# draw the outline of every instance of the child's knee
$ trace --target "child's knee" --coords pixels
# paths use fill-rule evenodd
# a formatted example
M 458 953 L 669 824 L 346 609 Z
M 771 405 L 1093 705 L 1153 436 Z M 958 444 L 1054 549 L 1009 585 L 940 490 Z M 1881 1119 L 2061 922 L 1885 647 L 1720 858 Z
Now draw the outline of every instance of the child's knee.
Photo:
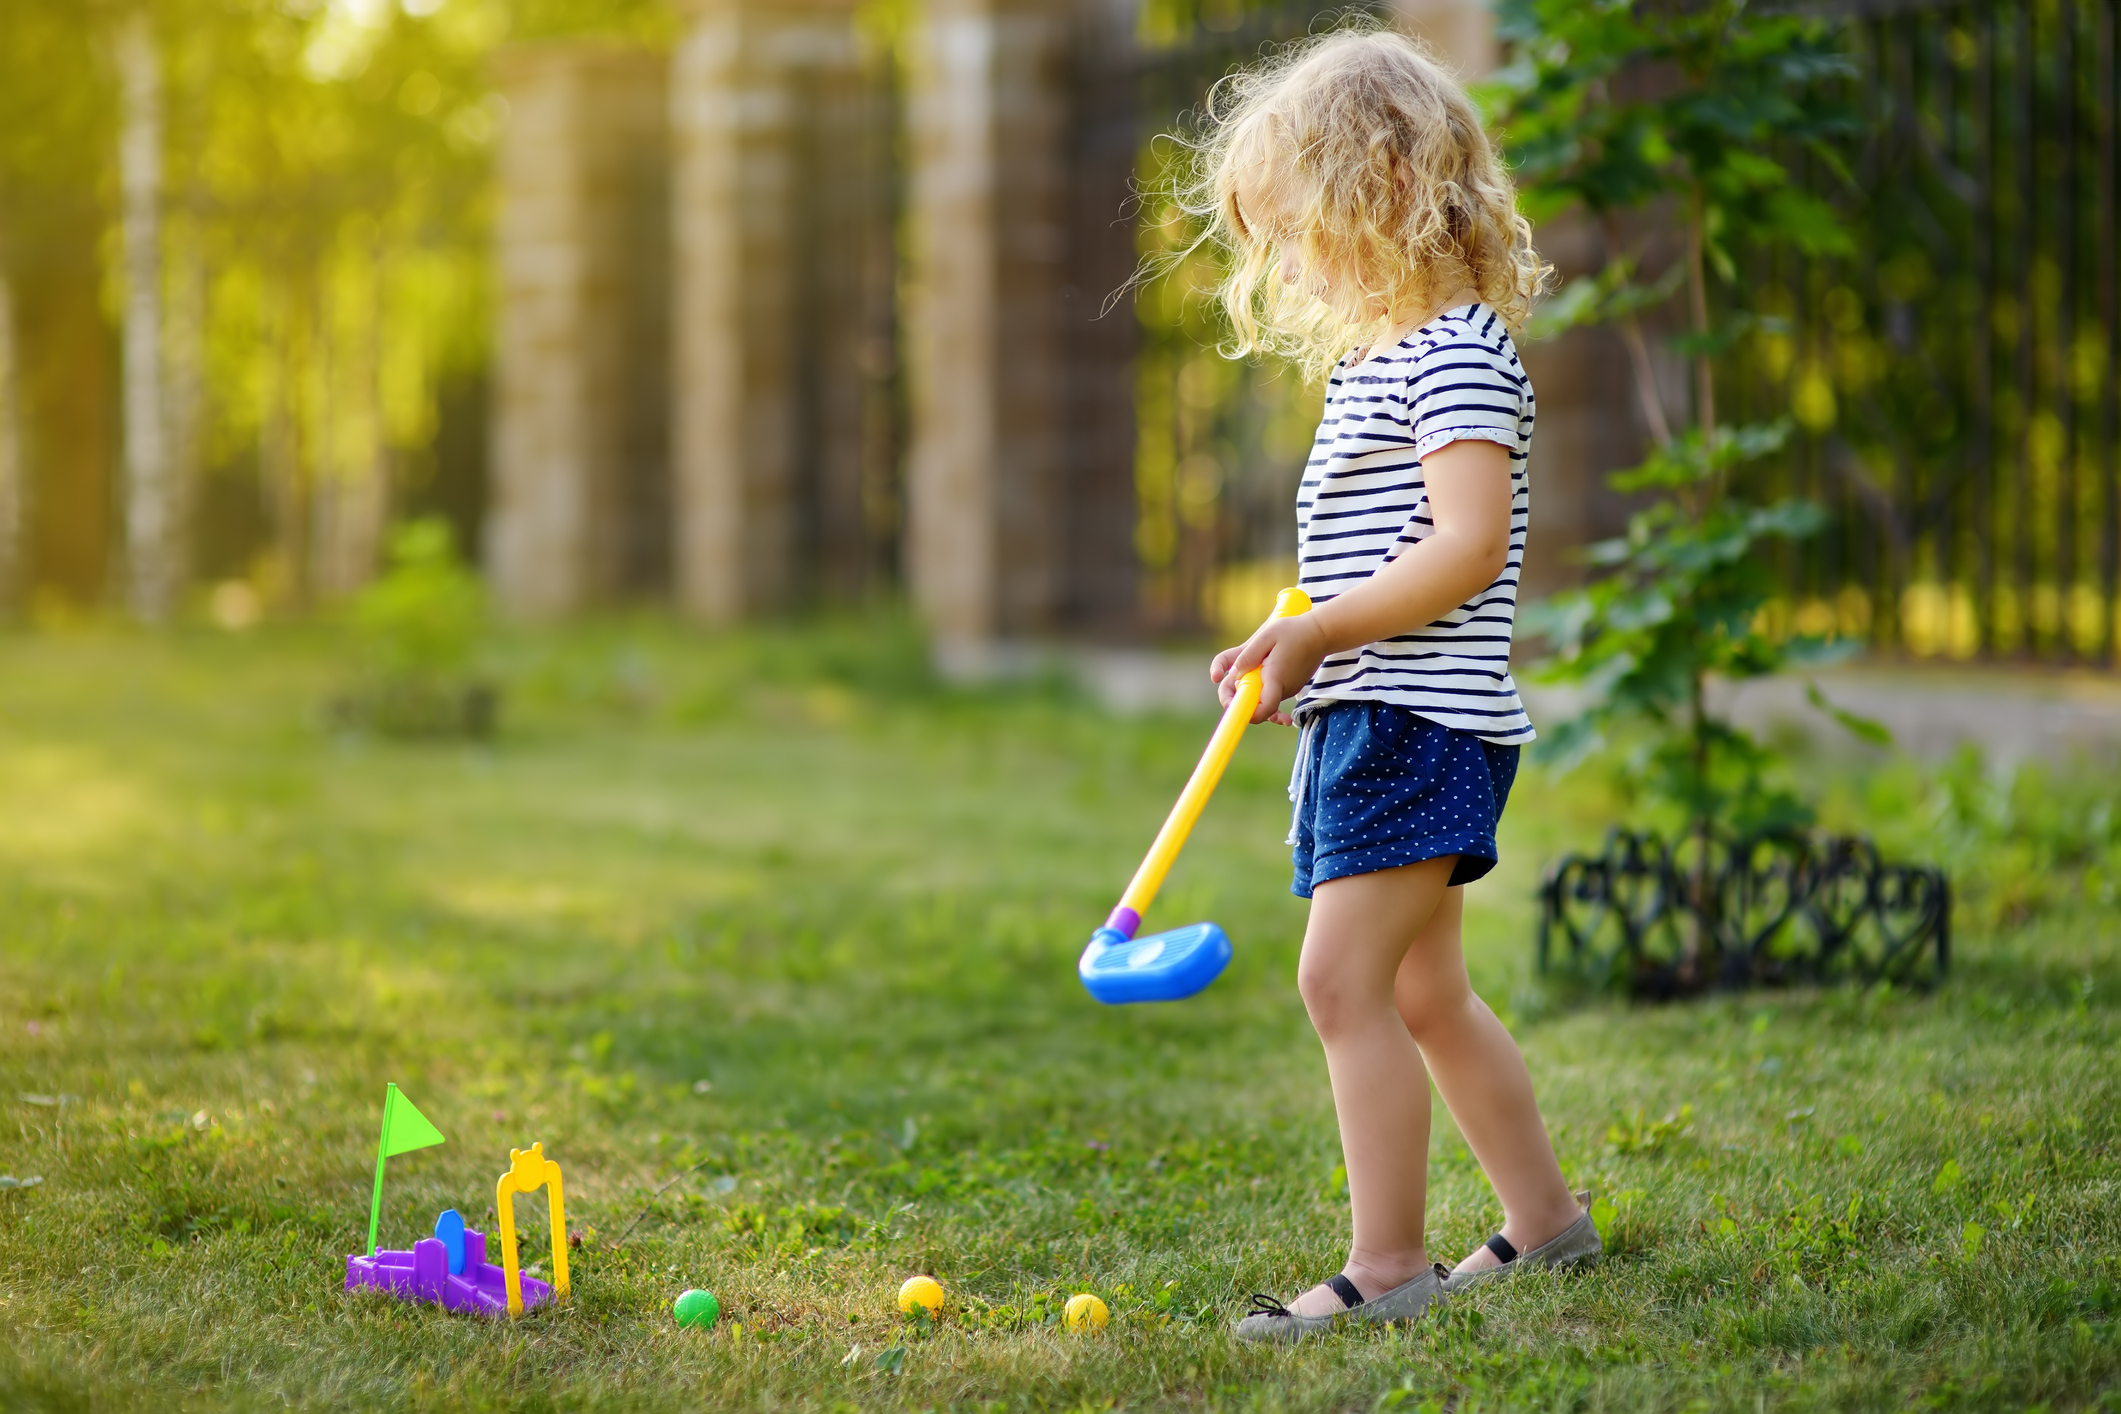
M 1464 1021 L 1471 998 L 1470 990 L 1453 982 L 1428 983 L 1401 977 L 1396 989 L 1396 1003 L 1403 1022 L 1417 1041 L 1441 1035 Z
M 1348 1027 L 1367 1009 L 1374 1009 L 1380 1000 L 1343 960 L 1337 963 L 1321 950 L 1307 948 L 1300 958 L 1297 979 L 1299 991 L 1314 1026 L 1321 1036 L 1329 1036 Z

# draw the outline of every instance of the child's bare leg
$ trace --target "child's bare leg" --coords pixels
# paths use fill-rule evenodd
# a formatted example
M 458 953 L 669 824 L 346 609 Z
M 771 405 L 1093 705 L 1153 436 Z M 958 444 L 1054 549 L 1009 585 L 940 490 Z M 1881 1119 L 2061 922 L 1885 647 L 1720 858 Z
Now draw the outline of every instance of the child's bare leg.
M 1403 956 L 1396 979 L 1397 1008 L 1407 1030 L 1415 1040 L 1443 1098 L 1504 1207 L 1503 1236 L 1520 1251 L 1530 1250 L 1562 1233 L 1580 1214 L 1562 1176 L 1535 1099 L 1528 1069 L 1514 1041 L 1487 1005 L 1471 990 L 1462 955 L 1463 887 L 1448 888 Z M 1478 1270 L 1499 1260 L 1482 1246 L 1460 1263 L 1461 1270 Z
M 1365 1298 L 1375 1298 L 1410 1279 L 1429 1265 L 1423 1236 L 1430 1107 L 1428 1080 L 1421 1055 L 1395 1004 L 1395 981 L 1408 950 L 1444 896 L 1453 859 L 1445 858 L 1326 882 L 1315 891 L 1299 965 L 1298 987 L 1326 1052 L 1353 1211 L 1353 1240 L 1344 1272 Z M 1290 1307 L 1300 1315 L 1324 1315 L 1344 1309 L 1340 1297 L 1323 1284 L 1306 1293 Z

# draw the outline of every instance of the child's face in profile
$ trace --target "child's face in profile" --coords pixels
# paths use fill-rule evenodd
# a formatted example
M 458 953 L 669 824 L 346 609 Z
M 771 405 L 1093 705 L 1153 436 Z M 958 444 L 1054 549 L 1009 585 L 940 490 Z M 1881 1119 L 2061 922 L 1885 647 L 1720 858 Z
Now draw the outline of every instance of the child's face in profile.
M 1236 198 L 1245 227 L 1259 239 L 1275 246 L 1278 254 L 1278 272 L 1283 283 L 1293 286 L 1304 285 L 1311 294 L 1330 303 L 1337 283 L 1329 267 L 1308 272 L 1293 227 L 1275 193 L 1271 179 L 1263 164 L 1254 165 L 1237 183 Z
M 1306 260 L 1296 218 L 1283 183 L 1264 158 L 1253 163 L 1236 184 L 1235 196 L 1244 227 L 1259 240 L 1275 246 L 1280 280 L 1286 285 L 1298 287 L 1337 310 L 1352 323 L 1398 314 L 1374 296 L 1360 297 L 1350 292 L 1351 282 L 1330 260 L 1322 259 L 1314 264 Z M 1412 179 L 1402 163 L 1399 174 L 1402 183 Z
M 1279 266 L 1280 277 L 1285 284 L 1296 285 L 1303 276 L 1303 265 L 1294 250 L 1284 247 L 1281 252 Z M 1330 293 L 1331 283 L 1330 276 L 1322 276 L 1317 283 L 1320 287 L 1318 291 L 1322 296 Z

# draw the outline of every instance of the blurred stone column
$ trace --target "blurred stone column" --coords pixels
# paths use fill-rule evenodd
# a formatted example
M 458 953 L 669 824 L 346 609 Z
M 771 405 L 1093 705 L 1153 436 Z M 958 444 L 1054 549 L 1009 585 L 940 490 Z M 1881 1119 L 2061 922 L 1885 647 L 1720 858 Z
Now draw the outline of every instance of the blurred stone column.
M 818 598 L 855 599 L 866 587 L 871 532 L 864 503 L 872 467 L 870 383 L 889 376 L 891 306 L 890 123 L 854 25 L 855 0 L 689 0 L 689 27 L 673 58 L 670 109 L 673 144 L 673 243 L 676 317 L 674 422 L 676 581 L 681 608 L 706 622 L 724 622 Z
M 1060 503 L 1067 371 L 1056 311 L 1066 277 L 1068 6 L 1064 0 L 927 0 L 912 41 L 908 126 L 911 269 L 905 305 L 911 381 L 907 564 L 913 595 L 946 661 L 977 672 L 984 644 L 1050 627 L 1061 601 L 1065 520 Z
M 172 554 L 175 532 L 163 391 L 163 169 L 165 130 L 162 60 L 150 16 L 143 11 L 127 15 L 118 29 L 114 49 L 120 79 L 122 119 L 119 145 L 122 216 L 125 526 L 129 602 L 135 615 L 152 624 L 170 617 L 178 588 Z
M 668 365 L 662 323 L 667 266 L 665 62 L 658 56 L 613 44 L 575 42 L 521 47 L 503 54 L 498 68 L 509 111 L 499 151 L 498 300 L 491 508 L 487 537 L 489 569 L 500 603 L 518 617 L 544 617 L 567 613 L 653 583 L 661 557 L 664 402 Z
M 25 597 L 24 542 L 26 471 L 23 454 L 22 421 L 17 378 L 14 303 L 7 243 L 0 239 L 0 619 L 15 613 Z
M 1392 0 L 1393 18 L 1399 27 L 1427 43 L 1438 56 L 1448 61 L 1467 82 L 1487 77 L 1501 62 L 1492 5 L 1483 0 Z

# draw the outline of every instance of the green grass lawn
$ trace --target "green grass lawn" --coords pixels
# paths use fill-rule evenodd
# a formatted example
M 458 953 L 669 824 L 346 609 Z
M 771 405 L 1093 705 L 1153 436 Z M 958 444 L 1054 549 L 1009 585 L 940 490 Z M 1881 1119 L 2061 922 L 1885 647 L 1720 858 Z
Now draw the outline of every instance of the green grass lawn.
M 1557 1004 L 1530 976 L 1531 886 L 1552 852 L 1597 839 L 1613 809 L 1594 784 L 1523 777 L 1506 823 L 1503 868 L 1471 892 L 1474 979 L 1523 1040 L 1568 1175 L 1613 1205 L 1604 1265 L 1497 1286 L 1420 1326 L 1270 1350 L 1236 1346 L 1225 1331 L 1249 1291 L 1292 1293 L 1337 1267 L 1347 1224 L 1324 1067 L 1292 984 L 1304 906 L 1286 893 L 1286 732 L 1253 732 L 1150 922 L 1222 921 L 1238 958 L 1209 993 L 1177 1006 L 1104 1010 L 1081 993 L 1072 966 L 1192 764 L 1207 720 L 1112 720 L 1054 690 L 955 695 L 926 687 L 902 633 L 854 626 L 779 639 L 698 639 L 644 623 L 515 644 L 507 728 L 493 747 L 394 744 L 332 735 L 318 724 L 345 654 L 323 631 L 151 639 L 108 633 L 0 638 L 0 1170 L 38 1185 L 0 1189 L 0 1405 L 13 1410 L 199 1406 L 1455 1409 L 2121 1408 L 2121 955 L 2111 906 L 1965 911 L 1956 972 L 1935 994 L 1789 991 L 1658 1007 Z M 383 1245 L 406 1247 L 449 1205 L 486 1229 L 509 1148 L 540 1140 L 565 1169 L 573 1300 L 507 1324 L 342 1292 L 344 1257 L 363 1243 L 383 1083 L 397 1081 L 450 1140 L 390 1163 Z M 1492 1230 L 1498 1207 L 1438 1107 L 1430 1234 L 1448 1260 Z M 951 1293 L 939 1327 L 907 1327 L 892 1306 L 901 1279 L 925 1269 Z M 691 1286 L 715 1290 L 727 1315 L 713 1332 L 676 1330 L 669 1303 Z M 1096 1291 L 1115 1314 L 1100 1338 L 1062 1332 L 1057 1298 Z M 548 1264 L 540 1202 L 524 1202 L 525 1261 Z

